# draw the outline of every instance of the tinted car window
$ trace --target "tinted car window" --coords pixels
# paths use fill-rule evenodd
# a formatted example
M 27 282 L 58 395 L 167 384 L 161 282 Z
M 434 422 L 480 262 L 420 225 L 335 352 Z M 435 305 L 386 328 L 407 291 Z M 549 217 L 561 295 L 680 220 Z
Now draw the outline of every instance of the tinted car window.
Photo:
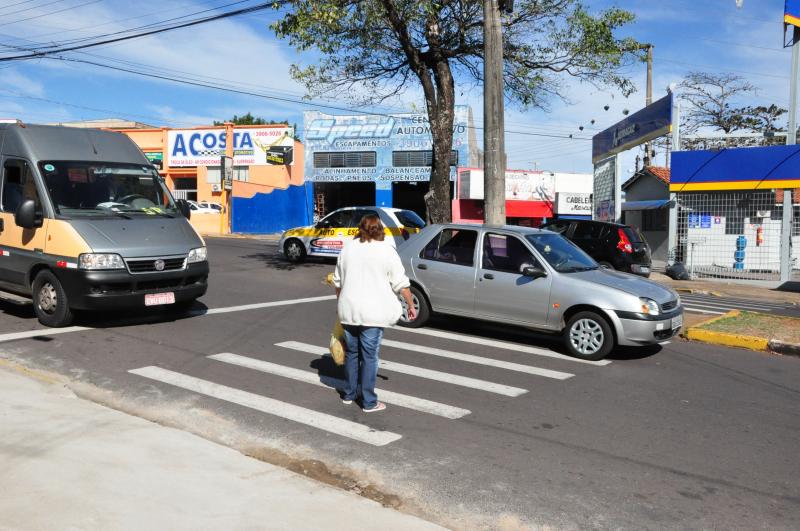
M 344 226 L 352 228 L 357 228 L 361 220 L 365 216 L 370 215 L 374 215 L 380 217 L 376 211 L 367 209 L 358 209 L 351 211 L 351 216 L 348 222 L 350 224 Z
M 405 227 L 412 228 L 424 228 L 426 224 L 415 212 L 406 210 L 395 211 L 394 213 L 398 219 L 401 224 Z
M 323 227 L 349 227 L 353 216 L 351 210 L 345 210 L 343 211 L 338 211 L 331 214 L 318 223 Z
M 628 238 L 631 243 L 641 243 L 645 240 L 643 238 L 637 229 L 630 227 L 623 227 L 622 229 L 625 234 Z
M 422 252 L 421 257 L 426 259 L 451 263 L 462 265 L 472 266 L 474 262 L 474 252 L 477 239 L 477 232 L 472 230 L 444 229 L 433 239 L 428 243 Z
M 542 227 L 543 229 L 547 230 L 561 234 L 565 233 L 569 227 L 570 223 L 569 221 L 557 221 L 547 224 Z
M 482 265 L 484 269 L 519 274 L 521 274 L 525 267 L 539 267 L 538 263 L 532 254 L 518 238 L 511 236 L 500 234 L 488 233 L 484 238 Z
M 588 222 L 590 223 L 578 223 L 572 235 L 572 239 L 577 240 L 585 240 L 598 239 L 602 236 L 603 228 L 602 224 Z

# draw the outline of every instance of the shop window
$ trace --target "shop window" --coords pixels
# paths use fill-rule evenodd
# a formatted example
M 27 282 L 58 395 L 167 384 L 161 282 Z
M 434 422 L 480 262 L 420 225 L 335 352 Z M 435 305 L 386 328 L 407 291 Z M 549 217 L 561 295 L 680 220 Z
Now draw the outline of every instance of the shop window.
M 477 232 L 472 230 L 443 229 L 423 250 L 421 257 L 425 259 L 450 263 L 459 265 L 472 266 L 474 262 L 474 252 L 477 239 Z
M 313 163 L 315 168 L 363 167 L 376 167 L 377 155 L 375 151 L 364 152 L 315 152 L 313 155 Z
M 392 156 L 392 162 L 394 167 L 431 167 L 433 162 L 433 151 L 429 150 L 425 151 L 393 151 Z M 458 166 L 458 151 L 452 150 L 450 157 L 450 166 Z
M 666 231 L 668 223 L 668 214 L 666 210 L 658 209 L 651 210 L 646 210 L 642 211 L 642 218 L 641 230 L 645 232 L 651 232 Z

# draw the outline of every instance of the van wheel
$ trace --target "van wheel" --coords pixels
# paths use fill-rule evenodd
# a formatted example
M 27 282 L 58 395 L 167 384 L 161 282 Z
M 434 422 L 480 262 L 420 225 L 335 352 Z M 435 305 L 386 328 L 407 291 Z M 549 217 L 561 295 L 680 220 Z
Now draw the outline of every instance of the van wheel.
M 39 322 L 48 327 L 61 327 L 68 326 L 73 320 L 73 314 L 69 307 L 66 294 L 58 278 L 50 270 L 42 270 L 35 278 L 32 288 L 32 295 L 34 310 Z
M 611 328 L 606 319 L 591 311 L 584 311 L 576 314 L 568 322 L 564 332 L 564 342 L 571 355 L 581 359 L 595 361 L 600 360 L 610 353 L 615 344 L 614 337 Z
M 284 255 L 290 262 L 299 263 L 304 261 L 306 257 L 306 250 L 304 245 L 299 239 L 290 239 L 284 243 Z
M 415 320 L 409 322 L 407 315 L 407 306 L 405 300 L 401 298 L 401 303 L 403 306 L 403 312 L 399 321 L 398 320 L 398 325 L 409 328 L 418 328 L 424 326 L 429 319 L 431 311 L 427 300 L 422 292 L 417 288 L 413 286 L 410 289 L 414 305 L 417 312 L 417 316 Z

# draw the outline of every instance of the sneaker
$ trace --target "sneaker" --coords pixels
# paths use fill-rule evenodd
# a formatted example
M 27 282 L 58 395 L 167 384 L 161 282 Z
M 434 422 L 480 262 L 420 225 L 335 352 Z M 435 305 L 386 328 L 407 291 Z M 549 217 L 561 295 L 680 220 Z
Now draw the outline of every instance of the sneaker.
M 353 400 L 349 399 L 342 399 L 342 403 L 346 405 L 349 405 L 353 403 Z
M 374 407 L 368 409 L 366 408 L 362 408 L 362 412 L 363 411 L 367 413 L 381 411 L 386 409 L 386 405 L 382 402 L 378 402 Z

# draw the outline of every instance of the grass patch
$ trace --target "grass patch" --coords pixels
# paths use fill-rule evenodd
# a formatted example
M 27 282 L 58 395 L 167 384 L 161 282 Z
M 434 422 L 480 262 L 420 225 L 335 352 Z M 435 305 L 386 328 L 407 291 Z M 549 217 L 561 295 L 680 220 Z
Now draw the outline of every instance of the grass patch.
M 742 311 L 739 315 L 725 317 L 709 323 L 701 324 L 699 328 L 712 331 L 771 339 L 792 343 L 800 344 L 800 319 L 760 313 Z

